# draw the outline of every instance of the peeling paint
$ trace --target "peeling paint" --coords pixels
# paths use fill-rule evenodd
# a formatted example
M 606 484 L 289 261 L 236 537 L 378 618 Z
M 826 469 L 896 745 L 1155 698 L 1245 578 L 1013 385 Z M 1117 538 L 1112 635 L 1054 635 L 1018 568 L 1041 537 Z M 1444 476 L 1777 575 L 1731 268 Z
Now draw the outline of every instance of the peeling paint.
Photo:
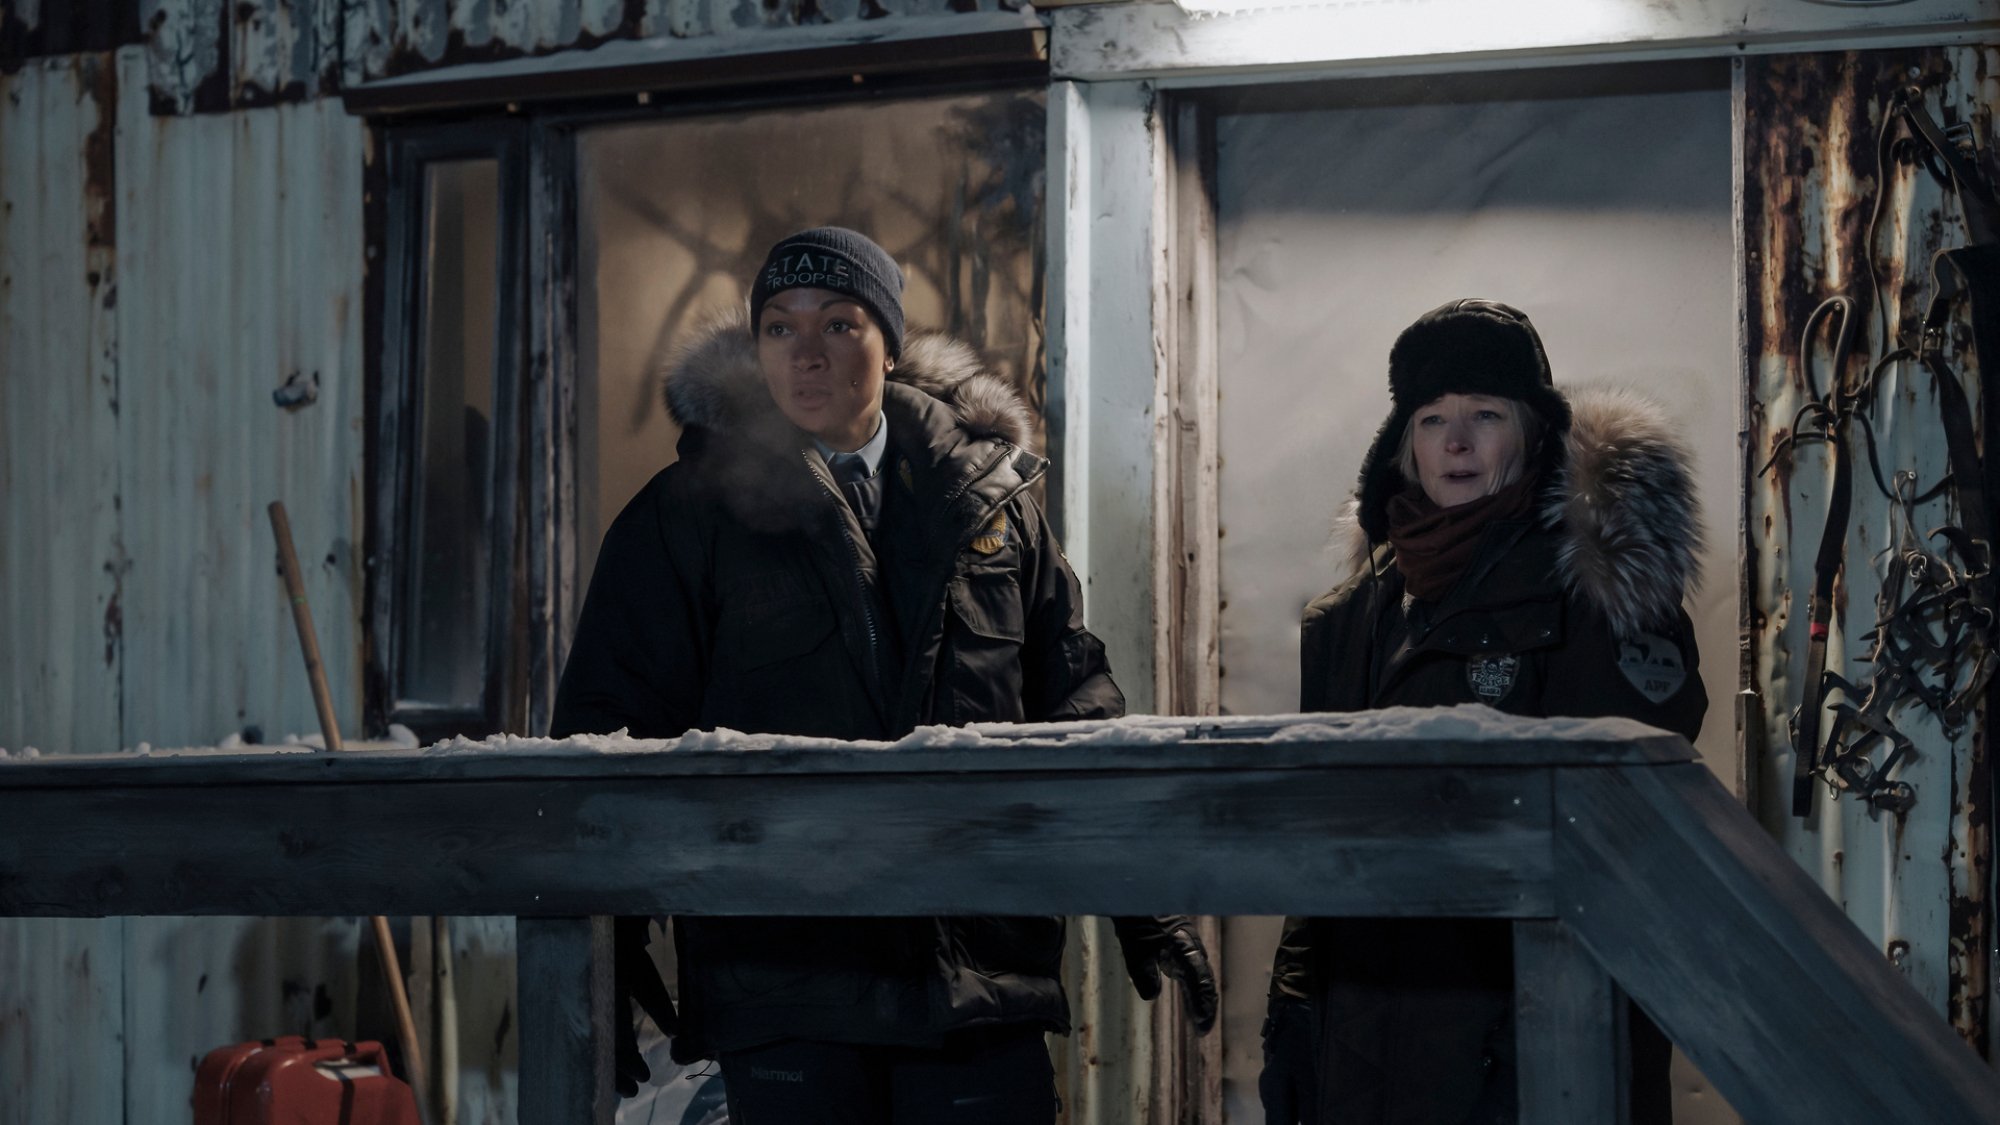
M 611 42 L 659 37 L 693 39 L 735 31 L 930 15 L 1022 10 L 1023 0 L 512 0 L 122 0 L 136 7 L 130 33 L 147 44 L 153 112 L 163 115 L 218 112 L 329 97 L 363 82 L 454 66 L 586 50 Z M 0 15 L 0 68 L 15 53 L 37 54 L 39 39 L 14 31 Z
M 1993 69 L 1991 49 L 1941 48 L 1745 59 L 1744 215 L 1751 448 L 1771 455 L 1810 396 L 1833 380 L 1822 340 L 1811 373 L 1800 363 L 1800 333 L 1815 306 L 1833 294 L 1853 299 L 1860 330 L 1846 377 L 1855 380 L 1920 319 L 1929 295 L 1930 255 L 1965 238 L 1958 211 L 1921 167 L 1899 160 L 1877 171 L 1876 141 L 1891 93 L 1913 82 L 1927 89 L 1933 113 L 1964 117 Z M 1802 683 L 1805 622 L 1792 603 L 1808 589 L 1827 502 L 1829 457 L 1821 444 L 1802 444 L 1750 487 L 1746 555 L 1757 560 L 1749 641 L 1756 687 L 1770 700 L 1759 789 L 1761 818 L 1883 949 L 1893 935 L 1908 979 L 1978 1048 L 1986 1044 L 1987 819 L 1992 799 L 1981 720 L 1966 731 L 1950 731 L 1919 704 L 1899 707 L 1891 718 L 1917 745 L 1896 775 L 1916 786 L 1917 804 L 1903 815 L 1880 816 L 1819 786 L 1814 815 L 1803 822 L 1788 815 L 1793 748 L 1787 722 L 1812 686 Z M 1945 495 L 1919 505 L 1908 525 L 1878 489 L 1857 441 L 1853 501 L 1828 648 L 1828 670 L 1865 685 L 1872 646 L 1865 634 L 1900 595 L 1884 586 L 1884 573 L 1902 564 L 1890 548 L 1956 519 Z M 1883 473 L 1912 472 L 1920 490 L 1941 479 L 1946 468 L 1935 389 L 1927 373 L 1905 365 L 1892 371 L 1871 409 Z M 1980 381 L 1964 364 L 1959 374 L 1976 400 Z
M 96 121 L 84 140 L 87 282 L 93 290 L 110 279 L 115 267 L 117 198 L 115 146 L 118 93 L 116 68 L 108 56 L 86 54 L 78 60 L 78 73 Z

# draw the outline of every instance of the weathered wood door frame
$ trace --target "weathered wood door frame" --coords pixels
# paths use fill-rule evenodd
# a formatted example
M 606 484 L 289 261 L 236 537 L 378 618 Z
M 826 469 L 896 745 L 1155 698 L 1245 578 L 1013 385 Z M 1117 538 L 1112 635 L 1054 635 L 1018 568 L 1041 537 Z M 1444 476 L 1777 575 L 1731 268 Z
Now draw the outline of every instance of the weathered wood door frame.
M 1213 716 L 1220 711 L 1220 644 L 1219 375 L 1217 362 L 1215 152 L 1212 113 L 1202 99 L 1163 94 L 1154 110 L 1160 126 L 1159 212 L 1165 226 L 1153 283 L 1161 370 L 1159 418 L 1156 439 L 1154 584 L 1159 626 L 1155 636 L 1154 683 L 1157 710 L 1163 714 Z M 1155 1121 L 1167 1125 L 1222 1125 L 1223 1034 L 1220 1026 L 1209 1036 L 1195 1036 L 1172 1004 L 1155 1008 Z M 1220 917 L 1197 920 L 1221 986 L 1223 982 L 1224 940 Z

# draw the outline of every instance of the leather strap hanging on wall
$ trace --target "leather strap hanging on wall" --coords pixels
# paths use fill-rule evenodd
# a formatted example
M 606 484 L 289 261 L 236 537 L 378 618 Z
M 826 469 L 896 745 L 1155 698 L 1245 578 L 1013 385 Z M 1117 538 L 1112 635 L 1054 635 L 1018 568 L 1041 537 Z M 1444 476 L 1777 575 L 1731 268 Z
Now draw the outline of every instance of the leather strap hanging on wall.
M 1913 787 L 1890 776 L 1914 747 L 1892 720 L 1891 711 L 1915 701 L 1936 715 L 1948 734 L 1955 736 L 1993 673 L 1996 598 L 1988 464 L 1982 463 L 1969 396 L 1945 358 L 1952 346 L 1946 332 L 1961 301 L 1971 314 L 1973 356 L 2000 363 L 2000 205 L 1969 130 L 1942 130 L 1926 110 L 1921 89 L 1906 86 L 1891 96 L 1877 140 L 1877 201 L 1869 232 L 1870 255 L 1887 193 L 1887 168 L 1892 160 L 1920 161 L 1961 203 L 1971 245 L 1939 252 L 1932 262 L 1932 295 L 1916 340 L 1899 346 L 1885 351 L 1861 381 L 1846 377 L 1855 328 L 1853 300 L 1841 295 L 1822 303 L 1807 320 L 1798 349 L 1810 398 L 1765 467 L 1766 472 L 1801 442 L 1821 441 L 1831 448 L 1829 504 L 1816 559 L 1808 616 L 1806 683 L 1811 687 L 1790 720 L 1795 756 L 1793 813 L 1809 816 L 1816 777 L 1880 810 L 1907 811 L 1917 799 Z M 1825 670 L 1835 591 L 1843 570 L 1856 447 L 1865 450 L 1874 483 L 1897 513 L 1899 543 L 1889 556 L 1878 604 L 1886 611 L 1861 638 L 1872 643 L 1865 687 Z M 1934 375 L 1949 469 L 1944 479 L 1921 491 L 1913 474 L 1903 470 L 1884 480 L 1869 414 L 1885 376 L 1913 363 Z M 1915 534 L 1916 506 L 1948 489 L 1960 522 Z M 1835 332 L 1832 376 L 1823 394 L 1812 374 L 1815 334 L 1829 317 Z M 1870 260 L 1875 310 L 1882 310 L 1879 278 Z M 1821 736 L 1821 716 L 1830 708 L 1834 719 Z

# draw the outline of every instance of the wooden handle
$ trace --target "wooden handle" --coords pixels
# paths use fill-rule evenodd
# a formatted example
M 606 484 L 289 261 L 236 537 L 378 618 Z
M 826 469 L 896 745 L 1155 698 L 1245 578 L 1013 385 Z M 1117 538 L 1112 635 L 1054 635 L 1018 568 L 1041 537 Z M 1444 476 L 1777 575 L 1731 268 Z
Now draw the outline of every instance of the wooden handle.
M 304 657 L 327 753 L 341 751 L 343 746 L 333 707 L 287 515 L 282 501 L 274 501 L 267 508 L 279 551 L 281 571 Z M 418 1040 L 401 967 L 386 916 L 375 915 L 370 918 L 380 964 L 390 994 L 404 1066 L 422 1120 L 429 1123 L 434 1116 L 426 1096 L 425 1064 Z
M 383 974 L 388 984 L 396 1021 L 398 1038 L 404 1061 L 405 1075 L 418 1106 L 420 1117 L 426 1122 L 433 1120 L 432 1106 L 427 1097 L 428 1084 L 424 1057 L 419 1046 L 399 959 L 395 949 L 387 917 L 375 914 L 371 919 L 373 932 Z
M 286 512 L 281 500 L 269 504 L 269 514 L 278 547 L 282 574 L 304 656 L 313 696 L 327 752 L 340 751 L 343 746 L 331 699 Z

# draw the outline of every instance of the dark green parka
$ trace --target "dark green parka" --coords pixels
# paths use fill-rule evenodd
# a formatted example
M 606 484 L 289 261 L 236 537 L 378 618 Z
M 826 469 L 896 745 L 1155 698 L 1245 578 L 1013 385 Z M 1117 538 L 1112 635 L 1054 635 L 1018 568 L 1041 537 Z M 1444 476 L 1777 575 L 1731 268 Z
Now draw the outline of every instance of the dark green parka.
M 889 433 L 881 521 L 872 547 L 807 436 L 784 420 L 766 392 L 748 330 L 735 321 L 717 326 L 679 360 L 666 380 L 668 407 L 684 429 L 678 458 L 633 499 L 607 533 L 557 697 L 552 734 L 625 731 L 649 739 L 714 728 L 852 739 L 895 739 L 922 725 L 1117 717 L 1125 709 L 1098 640 L 1083 628 L 1079 585 L 1029 491 L 1047 464 L 1026 449 L 1028 413 L 1008 383 L 982 371 L 970 348 L 936 335 L 912 335 L 886 389 L 883 408 Z M 675 1053 L 686 1058 L 793 1037 L 873 1044 L 932 1044 L 954 1029 L 1015 1022 L 1066 1031 L 1069 1017 L 1059 981 L 1063 938 L 1059 919 L 923 918 L 917 919 L 678 919 L 682 1026 Z
M 1450 593 L 1433 603 L 1408 596 L 1390 545 L 1369 543 L 1355 528 L 1356 575 L 1309 605 L 1303 617 L 1300 711 L 1355 711 L 1383 707 L 1482 704 L 1523 716 L 1623 716 L 1695 738 L 1707 706 L 1690 619 L 1680 606 L 1694 579 L 1700 534 L 1685 453 L 1651 404 L 1613 391 L 1572 395 L 1573 420 L 1550 467 L 1537 509 L 1527 518 L 1490 524 L 1474 560 Z M 1290 919 L 1274 968 L 1273 999 L 1311 1002 L 1319 1055 L 1319 1122 L 1505 1122 L 1514 1120 L 1511 934 L 1502 922 Z M 1667 1108 L 1665 1040 L 1642 1018 L 1634 1021 L 1634 1121 L 1662 1120 Z

